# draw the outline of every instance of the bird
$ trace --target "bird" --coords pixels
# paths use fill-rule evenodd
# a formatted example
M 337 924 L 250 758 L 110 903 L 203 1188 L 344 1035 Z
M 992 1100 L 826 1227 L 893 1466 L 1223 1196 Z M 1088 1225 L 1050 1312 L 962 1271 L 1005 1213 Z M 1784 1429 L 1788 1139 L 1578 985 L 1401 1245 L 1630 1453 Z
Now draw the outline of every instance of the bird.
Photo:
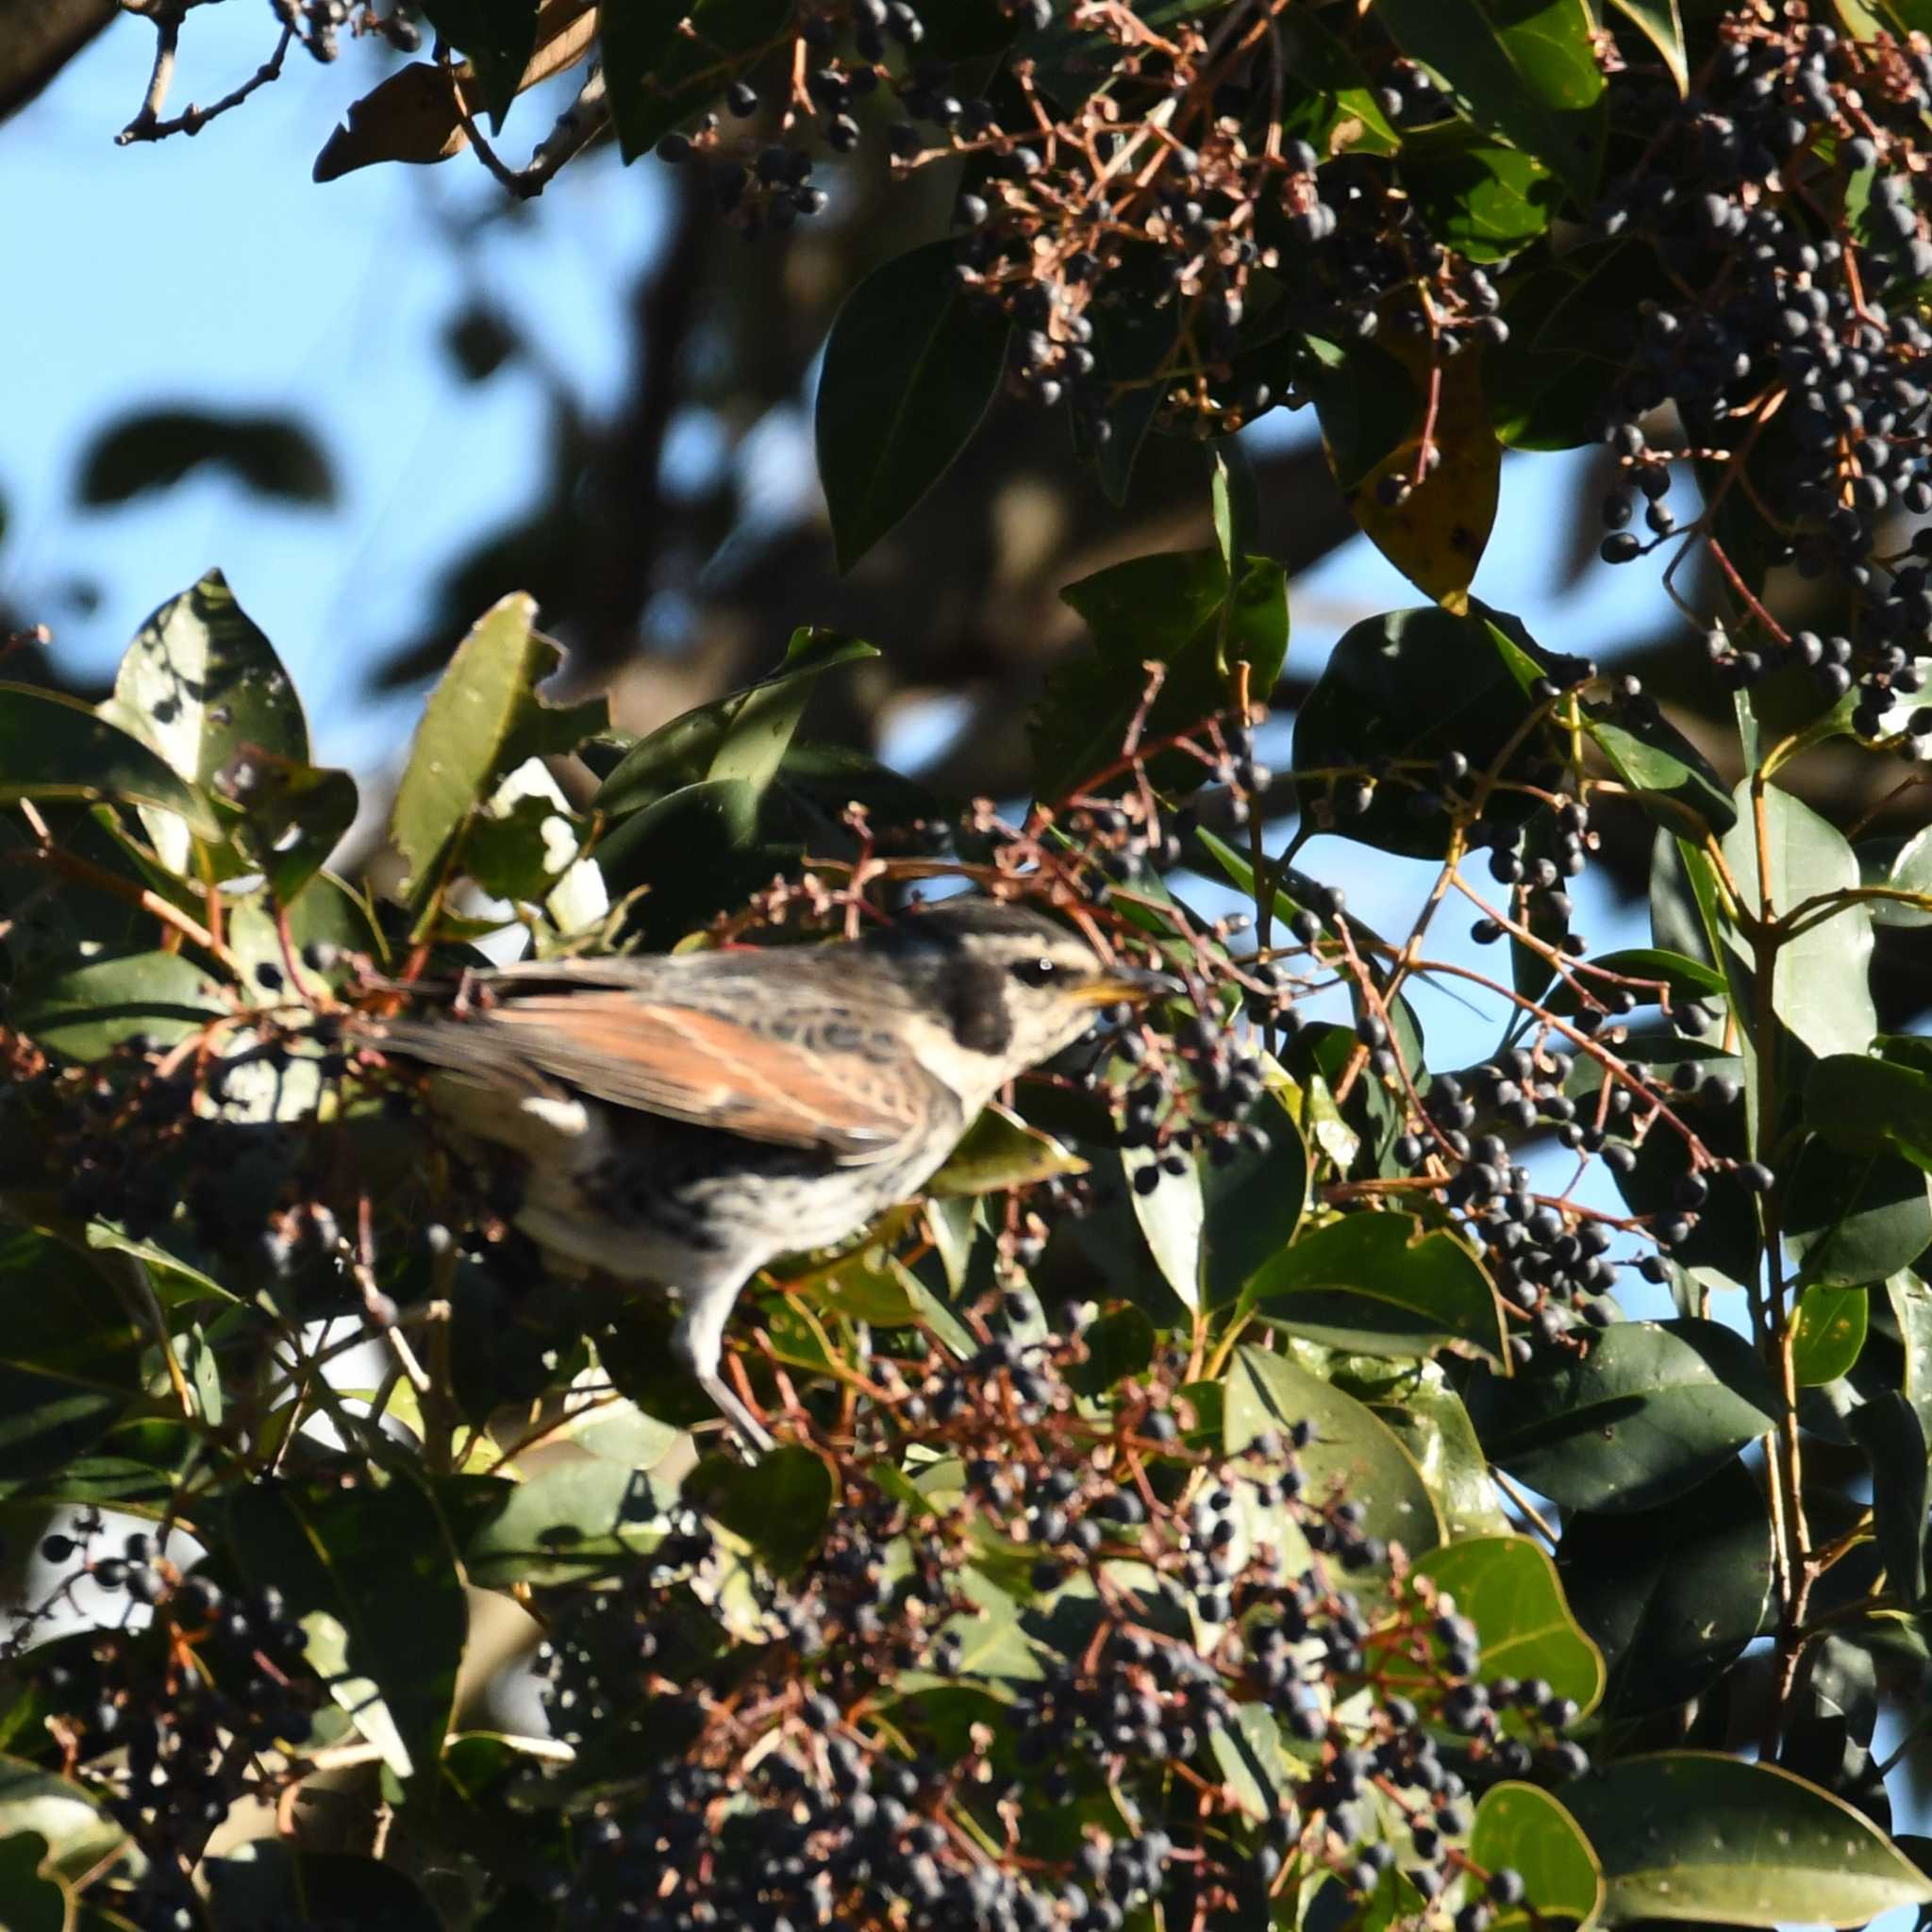
M 428 1070 L 428 1104 L 460 1133 L 512 1151 L 527 1170 L 516 1223 L 543 1251 L 626 1282 L 673 1291 L 682 1304 L 672 1350 L 746 1445 L 763 1453 L 774 1440 L 720 1374 L 725 1323 L 747 1280 L 781 1255 L 830 1247 L 919 1191 L 1003 1085 L 1081 1038 L 1104 1008 L 1184 991 L 1172 975 L 1111 959 L 1035 908 L 968 894 L 910 910 L 855 940 L 523 962 L 465 976 L 458 999 L 358 1022 L 362 1043 Z

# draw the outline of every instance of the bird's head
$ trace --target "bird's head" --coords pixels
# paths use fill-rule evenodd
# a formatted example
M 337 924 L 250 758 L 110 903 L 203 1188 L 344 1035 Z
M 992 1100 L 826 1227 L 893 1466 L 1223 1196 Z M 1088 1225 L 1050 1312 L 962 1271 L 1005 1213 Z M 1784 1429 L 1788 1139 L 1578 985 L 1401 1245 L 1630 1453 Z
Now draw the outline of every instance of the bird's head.
M 944 1033 L 927 1044 L 928 1068 L 963 1094 L 995 1088 L 1013 1074 L 1050 1058 L 1086 1032 L 1102 1008 L 1123 1002 L 1137 1003 L 1185 989 L 1168 975 L 1104 959 L 1086 941 L 1030 908 L 963 897 L 907 915 L 870 942 L 890 958 L 926 1009 L 943 1018 Z

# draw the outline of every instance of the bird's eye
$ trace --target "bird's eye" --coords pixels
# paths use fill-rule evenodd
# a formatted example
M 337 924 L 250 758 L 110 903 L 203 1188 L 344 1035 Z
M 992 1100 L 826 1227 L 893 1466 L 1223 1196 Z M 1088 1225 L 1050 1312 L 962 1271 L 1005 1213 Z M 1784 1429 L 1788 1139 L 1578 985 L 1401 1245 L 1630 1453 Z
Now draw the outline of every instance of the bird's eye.
M 1031 988 L 1039 988 L 1051 984 L 1059 974 L 1060 969 L 1054 959 L 1042 957 L 1019 962 L 1011 968 L 1012 975 L 1023 984 Z

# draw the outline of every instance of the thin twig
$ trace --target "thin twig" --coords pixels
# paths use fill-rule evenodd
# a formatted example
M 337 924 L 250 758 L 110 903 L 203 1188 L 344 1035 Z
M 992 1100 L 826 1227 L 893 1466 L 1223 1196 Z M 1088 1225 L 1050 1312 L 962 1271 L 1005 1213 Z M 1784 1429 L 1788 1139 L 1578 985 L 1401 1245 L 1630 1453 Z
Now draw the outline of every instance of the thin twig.
M 275 50 L 257 71 L 231 92 L 205 108 L 192 104 L 180 114 L 165 121 L 158 117 L 173 75 L 180 25 L 185 8 L 177 8 L 155 14 L 158 41 L 156 58 L 142 104 L 135 118 L 115 137 L 118 145 L 162 140 L 175 134 L 196 135 L 212 120 L 239 106 L 258 90 L 279 77 L 288 50 L 296 37 L 294 25 L 284 24 Z
M 84 884 L 139 908 L 216 959 L 232 974 L 241 974 L 240 961 L 211 932 L 164 897 L 53 844 L 42 824 L 35 829 L 42 841 L 31 848 L 16 848 L 0 854 L 0 859 L 44 863 L 77 883 Z
M 1492 1465 L 1490 1474 L 1519 1511 L 1550 1544 L 1554 1550 L 1560 1541 L 1558 1534 L 1547 1522 L 1529 1500 L 1525 1491 L 1500 1468 Z
M 604 77 L 601 70 L 591 75 L 533 152 L 529 163 L 519 171 L 498 156 L 479 127 L 464 92 L 463 75 L 446 47 L 441 50 L 441 62 L 449 75 L 453 105 L 461 129 L 488 172 L 508 192 L 521 200 L 538 196 L 560 168 L 601 132 L 608 118 Z

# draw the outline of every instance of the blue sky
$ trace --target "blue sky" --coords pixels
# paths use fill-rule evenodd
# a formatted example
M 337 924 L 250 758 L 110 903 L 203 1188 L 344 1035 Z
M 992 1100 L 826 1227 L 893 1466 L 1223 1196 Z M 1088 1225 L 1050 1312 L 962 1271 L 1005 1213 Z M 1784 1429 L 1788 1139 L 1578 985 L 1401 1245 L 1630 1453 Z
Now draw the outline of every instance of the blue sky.
M 567 172 L 531 220 L 492 226 L 480 249 L 458 249 L 449 236 L 501 194 L 473 163 L 370 169 L 321 187 L 308 179 L 313 156 L 344 107 L 385 71 L 368 45 L 348 44 L 332 69 L 292 54 L 281 80 L 195 137 L 117 149 L 112 138 L 141 98 L 154 42 L 145 23 L 124 15 L 33 107 L 0 126 L 0 250 L 17 272 L 8 327 L 12 366 L 32 373 L 9 393 L 0 446 L 0 491 L 11 512 L 0 576 L 14 601 L 51 623 L 67 661 L 105 671 L 151 608 L 217 562 L 295 673 L 326 758 L 370 768 L 407 728 L 410 706 L 372 710 L 359 689 L 365 652 L 419 620 L 429 573 L 469 532 L 534 492 L 542 420 L 535 379 L 511 370 L 481 387 L 456 382 L 438 331 L 478 291 L 540 325 L 551 358 L 592 408 L 613 401 L 622 369 L 618 305 L 658 226 L 655 171 L 599 159 Z M 83 436 L 122 408 L 163 399 L 295 412 L 320 435 L 344 493 L 335 512 L 275 508 L 214 476 L 108 511 L 82 511 L 72 500 L 74 459 Z M 194 11 L 185 29 L 175 105 L 216 97 L 255 68 L 273 43 L 265 8 L 213 6 Z M 65 605 L 58 592 L 75 577 L 95 582 L 104 594 L 93 615 Z

